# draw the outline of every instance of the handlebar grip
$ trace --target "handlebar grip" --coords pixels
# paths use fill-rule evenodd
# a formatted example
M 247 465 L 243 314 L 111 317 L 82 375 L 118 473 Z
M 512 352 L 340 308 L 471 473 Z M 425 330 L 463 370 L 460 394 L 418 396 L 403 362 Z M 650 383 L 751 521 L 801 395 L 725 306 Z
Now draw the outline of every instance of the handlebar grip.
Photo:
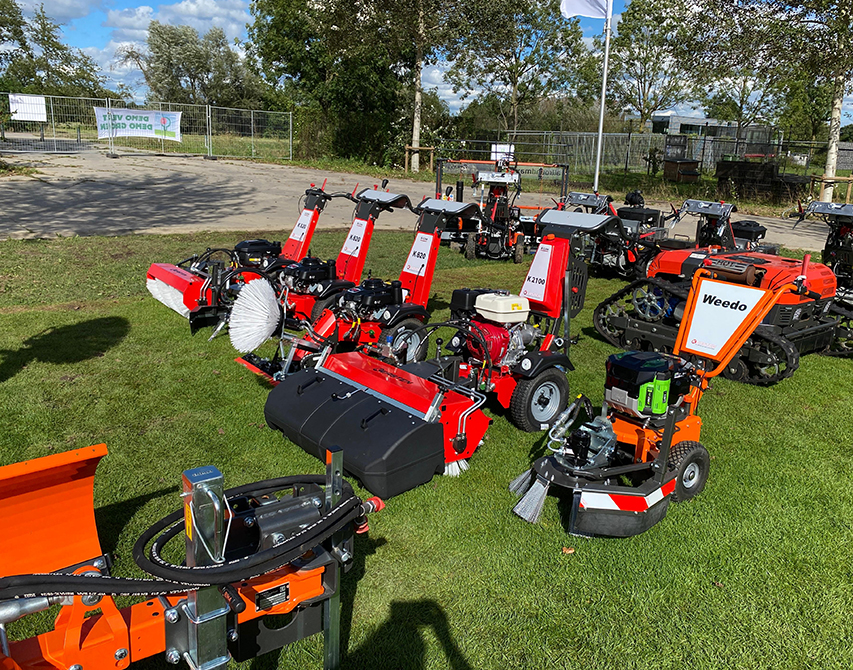
M 815 300 L 818 300 L 822 298 L 822 296 L 820 293 L 809 290 L 807 290 L 806 293 L 807 296 Z
M 246 608 L 246 604 L 237 591 L 230 583 L 219 587 L 219 591 L 228 605 L 235 614 L 241 614 Z

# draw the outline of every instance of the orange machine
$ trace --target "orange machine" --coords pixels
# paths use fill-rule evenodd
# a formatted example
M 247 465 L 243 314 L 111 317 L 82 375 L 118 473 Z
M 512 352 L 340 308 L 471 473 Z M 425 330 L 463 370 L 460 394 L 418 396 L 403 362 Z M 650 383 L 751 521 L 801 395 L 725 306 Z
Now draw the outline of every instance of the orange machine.
M 341 478 L 340 452 L 328 452 L 326 477 L 286 477 L 224 491 L 222 474 L 211 466 L 183 472 L 183 509 L 162 520 L 141 537 L 133 551 L 138 565 L 159 579 L 125 579 L 110 577 L 110 558 L 102 552 L 94 522 L 93 489 L 95 469 L 107 450 L 104 444 L 0 468 L 0 500 L 5 514 L 0 543 L 0 670 L 127 668 L 131 663 L 162 652 L 170 663 L 185 661 L 192 668 L 224 668 L 230 658 L 244 661 L 323 630 L 326 640 L 326 667 L 336 667 L 339 656 L 338 639 L 340 567 L 351 563 L 353 534 L 368 530 L 365 515 L 384 506 L 378 498 L 362 502 Z M 4 625 L 53 606 L 60 606 L 52 630 L 28 639 L 9 641 Z M 188 550 L 184 564 L 172 565 L 161 554 L 166 544 L 182 534 Z M 148 595 L 149 599 L 119 610 L 113 598 L 118 595 Z M 267 616 L 291 614 L 291 623 L 275 630 L 264 623 Z
M 664 517 L 670 501 L 687 501 L 702 491 L 709 475 L 710 456 L 700 441 L 701 419 L 696 413 L 698 404 L 711 379 L 723 371 L 747 339 L 784 294 L 793 293 L 815 297 L 804 282 L 809 256 L 803 261 L 803 272 L 796 282 L 783 284 L 773 290 L 737 285 L 718 280 L 711 269 L 700 269 L 694 276 L 672 355 L 653 352 L 625 352 L 608 357 L 603 412 L 595 417 L 589 401 L 582 395 L 561 415 L 549 432 L 549 447 L 554 454 L 541 458 L 510 484 L 510 491 L 523 496 L 513 510 L 517 515 L 533 524 L 538 520 L 551 485 L 572 492 L 572 506 L 568 526 L 572 534 L 625 537 L 642 533 Z M 568 433 L 583 407 L 590 420 Z

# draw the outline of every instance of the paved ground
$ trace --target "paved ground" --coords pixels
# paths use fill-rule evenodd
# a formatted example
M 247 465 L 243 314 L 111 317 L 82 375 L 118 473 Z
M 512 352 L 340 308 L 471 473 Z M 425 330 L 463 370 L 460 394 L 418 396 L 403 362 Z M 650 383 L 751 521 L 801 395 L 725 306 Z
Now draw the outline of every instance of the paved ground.
M 211 161 L 198 157 L 155 156 L 140 154 L 126 154 L 111 160 L 101 153 L 89 152 L 69 155 L 33 154 L 3 156 L 5 161 L 35 167 L 40 172 L 33 176 L 0 178 L 0 239 L 88 235 L 118 235 L 136 233 L 179 233 L 207 230 L 289 231 L 296 221 L 298 199 L 310 183 L 320 183 L 328 177 L 326 191 L 352 190 L 358 181 L 361 187 L 374 185 L 376 178 L 359 175 L 332 173 L 295 167 L 223 159 Z M 792 229 L 793 221 L 766 217 L 734 215 L 739 218 L 756 219 L 768 228 L 767 241 L 793 248 L 822 250 L 826 232 L 824 225 L 810 222 Z M 320 227 L 335 228 L 349 226 L 353 206 L 346 200 L 334 200 L 327 207 L 320 219 Z M 415 203 L 433 191 L 430 183 L 396 179 L 388 186 L 391 190 L 408 194 Z M 409 212 L 384 212 L 377 222 L 377 228 L 410 230 L 415 220 Z M 538 204 L 539 195 L 522 195 L 519 204 Z M 675 232 L 693 235 L 695 223 L 688 222 Z M 657 203 L 668 211 L 668 203 Z

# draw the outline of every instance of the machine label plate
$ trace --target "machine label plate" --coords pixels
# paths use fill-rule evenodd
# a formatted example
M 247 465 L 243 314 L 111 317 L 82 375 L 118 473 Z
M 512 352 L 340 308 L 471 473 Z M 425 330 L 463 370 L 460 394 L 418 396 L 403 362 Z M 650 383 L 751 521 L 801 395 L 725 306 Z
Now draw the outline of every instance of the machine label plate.
M 521 296 L 537 302 L 544 302 L 548 273 L 550 264 L 552 247 L 546 243 L 539 246 L 526 278 L 521 292 Z
M 257 611 L 268 610 L 276 606 L 286 602 L 290 599 L 290 583 L 286 582 L 276 587 L 262 592 L 257 593 L 255 599 L 255 606 Z
M 418 233 L 412 246 L 404 268 L 404 272 L 417 276 L 423 276 L 427 267 L 432 245 L 433 236 L 423 233 Z
M 300 242 L 304 240 L 313 214 L 313 210 L 304 209 L 298 219 L 289 239 Z
M 355 218 L 353 222 L 348 236 L 343 246 L 342 251 L 343 255 L 357 256 L 362 245 L 367 224 L 367 220 Z

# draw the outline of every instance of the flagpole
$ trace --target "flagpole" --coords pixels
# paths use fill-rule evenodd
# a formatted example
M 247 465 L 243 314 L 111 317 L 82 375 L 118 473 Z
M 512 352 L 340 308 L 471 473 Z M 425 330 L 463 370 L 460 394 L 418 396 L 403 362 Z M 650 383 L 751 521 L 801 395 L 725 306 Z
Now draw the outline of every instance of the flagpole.
M 605 20 L 605 46 L 603 68 L 603 77 L 600 101 L 600 114 L 597 143 L 596 160 L 594 179 L 593 191 L 598 194 L 601 161 L 603 146 L 603 131 L 605 112 L 605 98 L 607 86 L 607 78 L 608 70 L 612 12 L 612 0 L 607 0 L 607 8 Z

